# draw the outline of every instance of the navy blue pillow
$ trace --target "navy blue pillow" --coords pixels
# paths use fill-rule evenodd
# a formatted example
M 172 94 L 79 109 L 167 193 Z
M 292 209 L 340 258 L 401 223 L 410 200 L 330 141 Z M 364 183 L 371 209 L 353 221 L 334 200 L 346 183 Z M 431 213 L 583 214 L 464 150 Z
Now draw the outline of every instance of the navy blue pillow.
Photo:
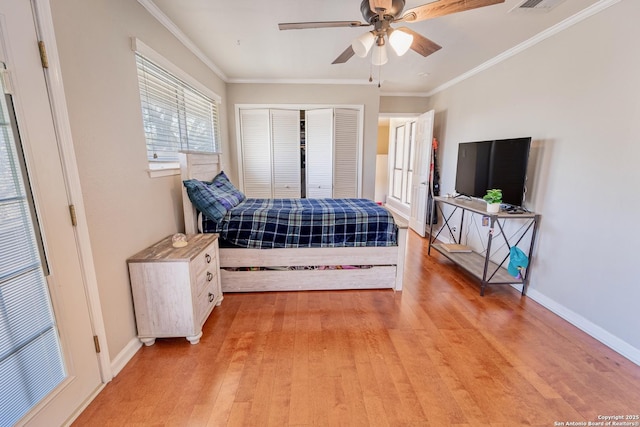
M 186 188 L 190 200 L 197 209 L 209 218 L 219 223 L 224 217 L 228 210 L 225 203 L 220 200 L 219 197 L 218 191 L 208 183 L 193 179 L 183 181 L 183 184 Z
M 231 183 L 225 173 L 222 170 L 213 180 L 210 185 L 214 190 L 220 203 L 221 203 L 229 210 L 236 206 L 247 198 L 245 195 Z

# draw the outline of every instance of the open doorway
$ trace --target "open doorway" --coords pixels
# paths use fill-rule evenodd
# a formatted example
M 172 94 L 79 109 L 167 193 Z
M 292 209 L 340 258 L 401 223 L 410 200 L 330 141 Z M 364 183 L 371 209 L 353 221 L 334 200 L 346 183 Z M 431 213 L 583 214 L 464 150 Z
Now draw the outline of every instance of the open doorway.
M 415 125 L 418 115 L 404 114 L 392 114 L 390 115 L 380 115 L 378 122 L 378 140 L 376 160 L 375 200 L 384 204 L 392 210 L 408 220 L 410 215 L 410 193 L 412 174 L 411 155 L 416 153 L 412 149 L 415 145 Z
M 379 120 L 378 139 L 378 148 L 375 192 L 377 201 L 383 201 L 386 207 L 408 220 L 411 228 L 423 237 L 426 231 L 426 215 L 428 208 L 432 154 L 433 126 L 434 110 L 419 115 L 381 117 Z M 386 135 L 388 140 L 386 154 L 384 152 L 384 145 L 383 140 Z M 384 170 L 385 163 L 387 172 L 385 177 Z

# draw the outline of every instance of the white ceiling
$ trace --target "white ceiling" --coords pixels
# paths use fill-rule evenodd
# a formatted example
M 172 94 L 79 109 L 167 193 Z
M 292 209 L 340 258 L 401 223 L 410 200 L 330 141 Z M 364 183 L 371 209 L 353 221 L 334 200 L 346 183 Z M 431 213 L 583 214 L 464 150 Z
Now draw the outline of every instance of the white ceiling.
M 589 8 L 605 0 L 563 0 L 549 12 L 512 10 L 524 0 L 507 0 L 503 3 L 410 24 L 392 24 L 393 28 L 405 25 L 442 46 L 441 50 L 425 58 L 411 50 L 401 58 L 389 51 L 389 62 L 379 69 L 370 65 L 370 58 L 352 57 L 347 63 L 332 65 L 332 61 L 349 46 L 352 40 L 373 27 L 307 29 L 280 31 L 277 23 L 317 21 L 364 21 L 360 11 L 360 0 L 271 0 L 267 1 L 245 0 L 138 0 L 171 29 L 194 47 L 220 76 L 227 82 L 303 82 L 377 84 L 380 72 L 381 94 L 425 94 L 517 46 L 576 15 L 585 15 Z M 430 2 L 429 0 L 406 0 L 405 10 Z M 375 82 L 367 83 L 372 71 Z

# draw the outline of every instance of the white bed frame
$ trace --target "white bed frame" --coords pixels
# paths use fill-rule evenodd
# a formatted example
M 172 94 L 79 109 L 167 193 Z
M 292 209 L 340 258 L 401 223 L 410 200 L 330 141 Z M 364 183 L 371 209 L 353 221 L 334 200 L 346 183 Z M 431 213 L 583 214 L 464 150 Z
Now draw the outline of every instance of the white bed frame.
M 221 283 L 223 292 L 287 291 L 300 290 L 359 289 L 391 288 L 397 290 L 402 290 L 408 224 L 405 220 L 394 216 L 398 229 L 398 246 L 384 247 L 291 248 L 261 249 L 229 248 L 220 248 Z M 220 154 L 188 153 L 180 153 L 181 175 L 182 180 L 195 179 L 210 181 L 221 169 Z M 343 269 L 230 271 L 224 267 L 276 267 L 285 265 L 294 266 L 372 265 L 371 269 Z M 198 233 L 198 222 L 196 210 L 191 203 L 183 186 L 182 193 L 185 227 L 186 234 Z

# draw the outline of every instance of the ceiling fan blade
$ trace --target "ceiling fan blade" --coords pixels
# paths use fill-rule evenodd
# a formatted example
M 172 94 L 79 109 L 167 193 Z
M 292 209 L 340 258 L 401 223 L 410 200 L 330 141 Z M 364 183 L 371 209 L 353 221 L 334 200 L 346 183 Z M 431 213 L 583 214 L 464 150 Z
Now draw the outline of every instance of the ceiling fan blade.
M 369 0 L 369 6 L 372 12 L 377 13 L 379 13 L 379 10 L 390 10 L 392 7 L 392 0 Z
M 309 22 L 287 23 L 282 23 L 278 24 L 280 30 L 305 29 L 321 28 L 342 27 L 353 27 L 368 26 L 371 24 L 367 24 L 357 21 L 326 21 L 322 22 Z
M 395 30 L 410 34 L 413 36 L 413 41 L 411 47 L 411 49 L 425 57 L 441 49 L 441 46 L 437 44 L 429 39 L 414 31 L 406 27 L 402 27 Z
M 415 22 L 447 15 L 454 13 L 492 5 L 504 2 L 506 0 L 440 0 L 407 10 L 396 22 Z
M 338 64 L 347 62 L 355 53 L 351 46 L 349 44 L 348 48 L 333 61 L 332 64 Z

